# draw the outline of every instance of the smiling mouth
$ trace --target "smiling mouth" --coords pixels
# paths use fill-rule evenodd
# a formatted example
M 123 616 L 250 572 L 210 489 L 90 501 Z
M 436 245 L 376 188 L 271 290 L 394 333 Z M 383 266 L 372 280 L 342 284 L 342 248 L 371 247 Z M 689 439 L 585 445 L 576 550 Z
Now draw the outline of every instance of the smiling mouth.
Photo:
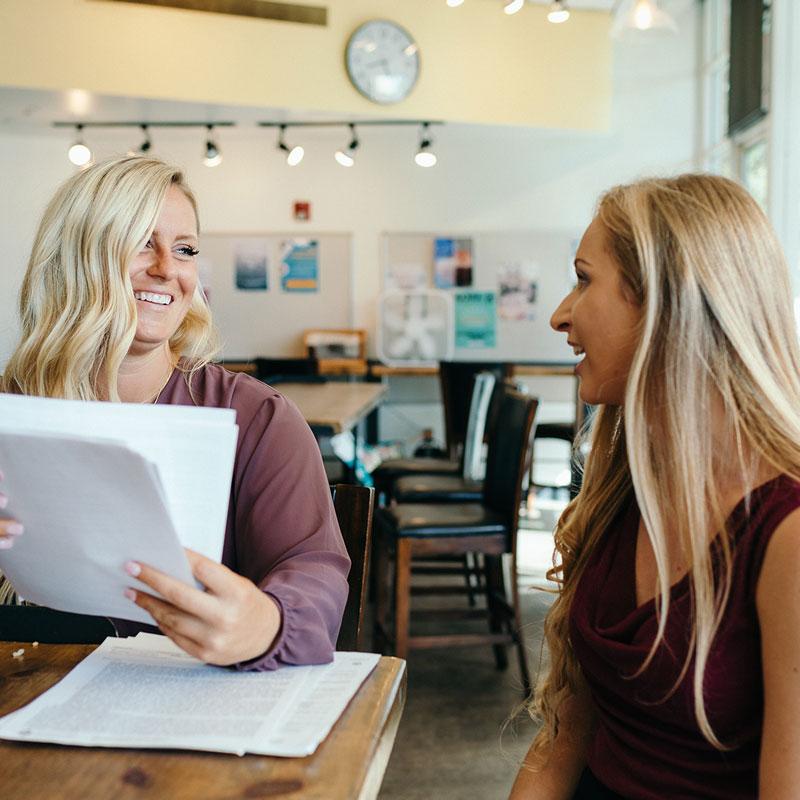
M 135 299 L 159 305 L 167 306 L 171 303 L 173 298 L 170 295 L 150 292 L 136 291 L 134 293 Z

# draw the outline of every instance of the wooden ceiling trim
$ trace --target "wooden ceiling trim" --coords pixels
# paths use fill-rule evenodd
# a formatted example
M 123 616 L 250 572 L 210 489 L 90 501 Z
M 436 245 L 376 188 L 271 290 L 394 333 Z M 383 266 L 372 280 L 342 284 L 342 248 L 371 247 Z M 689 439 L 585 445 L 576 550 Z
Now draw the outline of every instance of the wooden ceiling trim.
M 323 26 L 327 26 L 327 7 L 315 6 L 269 0 L 101 0 L 105 2 L 120 2 L 186 10 L 216 13 Z

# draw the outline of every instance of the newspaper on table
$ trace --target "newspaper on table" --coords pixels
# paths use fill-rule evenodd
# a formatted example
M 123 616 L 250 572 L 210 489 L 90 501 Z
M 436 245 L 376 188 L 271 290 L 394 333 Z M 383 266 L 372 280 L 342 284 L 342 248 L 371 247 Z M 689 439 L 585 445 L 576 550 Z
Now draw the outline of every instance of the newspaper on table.
M 21 520 L 26 530 L 11 550 L 0 550 L 0 568 L 22 598 L 40 605 L 71 612 L 115 617 L 152 623 L 150 615 L 123 596 L 124 588 L 139 583 L 123 571 L 126 560 L 142 561 L 188 583 L 194 583 L 184 546 L 217 561 L 221 559 L 238 428 L 232 409 L 74 401 L 0 394 L 0 469 L 4 474 L 2 489 L 10 500 L 1 515 Z
M 285 668 L 270 672 L 245 672 L 207 665 L 183 652 L 166 637 L 143 633 L 127 639 L 107 639 L 53 687 L 26 706 L 0 719 L 0 739 L 101 747 L 184 749 L 228 753 L 299 757 L 313 754 L 379 661 L 380 655 L 367 653 L 336 653 L 332 664 Z

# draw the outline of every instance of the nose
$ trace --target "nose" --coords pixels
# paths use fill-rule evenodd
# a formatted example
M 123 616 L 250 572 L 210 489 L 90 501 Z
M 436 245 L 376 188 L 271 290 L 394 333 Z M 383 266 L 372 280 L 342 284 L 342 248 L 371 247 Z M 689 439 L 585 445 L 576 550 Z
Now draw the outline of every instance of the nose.
M 569 332 L 571 325 L 572 291 L 560 303 L 553 313 L 550 319 L 550 325 L 556 332 Z
M 175 276 L 177 272 L 177 265 L 170 250 L 166 248 L 158 247 L 154 250 L 152 260 L 147 269 L 147 274 L 153 277 L 158 277 L 167 280 Z

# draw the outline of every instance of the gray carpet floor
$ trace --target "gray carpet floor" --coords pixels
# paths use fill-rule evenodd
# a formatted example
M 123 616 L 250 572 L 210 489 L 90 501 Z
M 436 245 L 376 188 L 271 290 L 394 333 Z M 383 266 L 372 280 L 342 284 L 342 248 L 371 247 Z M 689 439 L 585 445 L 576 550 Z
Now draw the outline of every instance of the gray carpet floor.
M 441 650 L 412 651 L 408 660 L 408 698 L 380 795 L 381 800 L 493 800 L 507 797 L 521 761 L 533 738 L 535 727 L 524 710 L 520 711 L 523 696 L 515 651 L 509 647 L 509 668 L 497 671 L 491 647 L 479 648 L 453 648 Z M 522 598 L 529 667 L 534 678 L 539 664 L 542 623 L 551 599 L 545 592 L 523 588 Z M 450 606 L 464 601 L 457 598 L 417 601 L 416 597 L 414 607 Z M 433 632 L 418 625 L 419 632 Z

